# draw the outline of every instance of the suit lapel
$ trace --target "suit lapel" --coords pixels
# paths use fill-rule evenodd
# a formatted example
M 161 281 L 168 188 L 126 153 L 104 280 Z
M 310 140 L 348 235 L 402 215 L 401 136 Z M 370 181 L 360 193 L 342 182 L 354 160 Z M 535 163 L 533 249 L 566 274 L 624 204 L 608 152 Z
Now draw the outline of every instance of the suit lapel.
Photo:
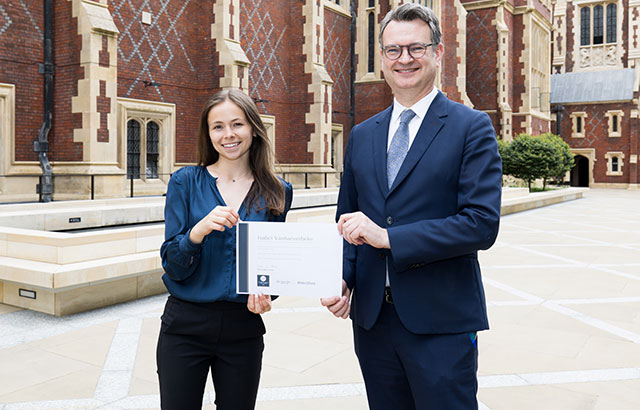
M 386 172 L 387 141 L 391 115 L 393 105 L 381 113 L 379 117 L 376 121 L 377 125 L 375 128 L 373 139 L 373 150 L 374 158 L 373 158 L 376 176 L 381 191 L 386 197 L 388 190 L 388 186 Z
M 435 137 L 439 132 L 444 124 L 442 117 L 446 117 L 446 109 L 447 99 L 439 92 L 431 104 L 411 146 L 398 172 L 393 184 L 386 194 L 387 198 L 399 184 L 404 180 L 427 150 Z M 384 163 L 386 167 L 386 159 Z

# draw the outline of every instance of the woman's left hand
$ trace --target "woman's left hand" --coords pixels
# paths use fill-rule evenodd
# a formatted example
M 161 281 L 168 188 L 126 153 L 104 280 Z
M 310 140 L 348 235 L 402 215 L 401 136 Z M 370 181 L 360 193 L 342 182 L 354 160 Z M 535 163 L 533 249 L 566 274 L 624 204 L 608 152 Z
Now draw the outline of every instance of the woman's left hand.
M 249 294 L 248 299 L 247 306 L 249 311 L 256 314 L 260 314 L 268 312 L 271 310 L 271 296 L 262 294 L 257 295 L 255 294 Z

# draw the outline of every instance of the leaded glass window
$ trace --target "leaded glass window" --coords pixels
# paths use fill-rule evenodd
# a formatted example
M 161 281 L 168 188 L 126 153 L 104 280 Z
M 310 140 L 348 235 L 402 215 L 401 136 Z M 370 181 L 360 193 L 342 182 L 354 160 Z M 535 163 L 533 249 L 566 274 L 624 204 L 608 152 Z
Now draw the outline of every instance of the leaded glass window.
M 616 37 L 617 13 L 616 4 L 608 4 L 606 10 L 606 20 L 607 18 L 606 24 L 607 32 L 606 43 L 616 43 Z
M 374 51 L 375 43 L 375 17 L 374 12 L 369 12 L 368 17 L 368 72 L 375 72 L 375 55 Z
M 600 5 L 594 7 L 593 14 L 593 44 L 603 44 L 603 7 Z
M 580 45 L 590 45 L 590 7 L 583 7 L 581 10 L 581 38 Z
M 129 120 L 127 123 L 127 179 L 140 179 L 140 123 L 135 120 Z
M 151 121 L 147 123 L 146 148 L 146 178 L 158 178 L 158 161 L 159 151 L 158 147 L 159 143 L 159 126 L 155 122 Z

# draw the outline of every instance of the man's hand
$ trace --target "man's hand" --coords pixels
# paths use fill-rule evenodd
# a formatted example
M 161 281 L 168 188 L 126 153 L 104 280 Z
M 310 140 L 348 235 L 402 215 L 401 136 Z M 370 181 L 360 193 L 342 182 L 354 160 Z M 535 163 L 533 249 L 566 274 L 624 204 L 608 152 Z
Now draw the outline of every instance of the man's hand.
M 342 214 L 339 219 L 337 226 L 339 232 L 348 243 L 355 245 L 367 244 L 375 248 L 390 248 L 390 244 L 387 230 L 380 227 L 372 221 L 362 212 L 358 212 Z
M 271 310 L 271 296 L 262 294 L 257 295 L 255 294 L 250 294 L 248 297 L 247 306 L 248 310 L 256 314 L 260 314 L 268 312 Z
M 335 296 L 330 298 L 322 298 L 320 299 L 322 306 L 328 307 L 328 310 L 336 316 L 345 319 L 349 316 L 350 310 L 350 300 L 351 292 L 347 285 L 343 279 L 342 284 L 342 297 Z

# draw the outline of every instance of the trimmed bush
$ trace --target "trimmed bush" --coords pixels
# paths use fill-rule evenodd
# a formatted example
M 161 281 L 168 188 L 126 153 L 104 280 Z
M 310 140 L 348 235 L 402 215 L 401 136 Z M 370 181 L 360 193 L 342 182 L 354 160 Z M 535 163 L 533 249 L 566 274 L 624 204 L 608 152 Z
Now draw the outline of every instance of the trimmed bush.
M 503 141 L 499 142 L 499 150 L 503 163 L 503 173 L 526 181 L 530 191 L 532 182 L 539 178 L 543 180 L 543 191 L 546 187 L 547 181 L 553 178 L 562 179 L 565 173 L 573 167 L 573 156 L 568 145 L 559 137 L 551 133 L 547 133 L 539 136 L 531 136 L 527 134 L 521 134 L 509 143 Z

